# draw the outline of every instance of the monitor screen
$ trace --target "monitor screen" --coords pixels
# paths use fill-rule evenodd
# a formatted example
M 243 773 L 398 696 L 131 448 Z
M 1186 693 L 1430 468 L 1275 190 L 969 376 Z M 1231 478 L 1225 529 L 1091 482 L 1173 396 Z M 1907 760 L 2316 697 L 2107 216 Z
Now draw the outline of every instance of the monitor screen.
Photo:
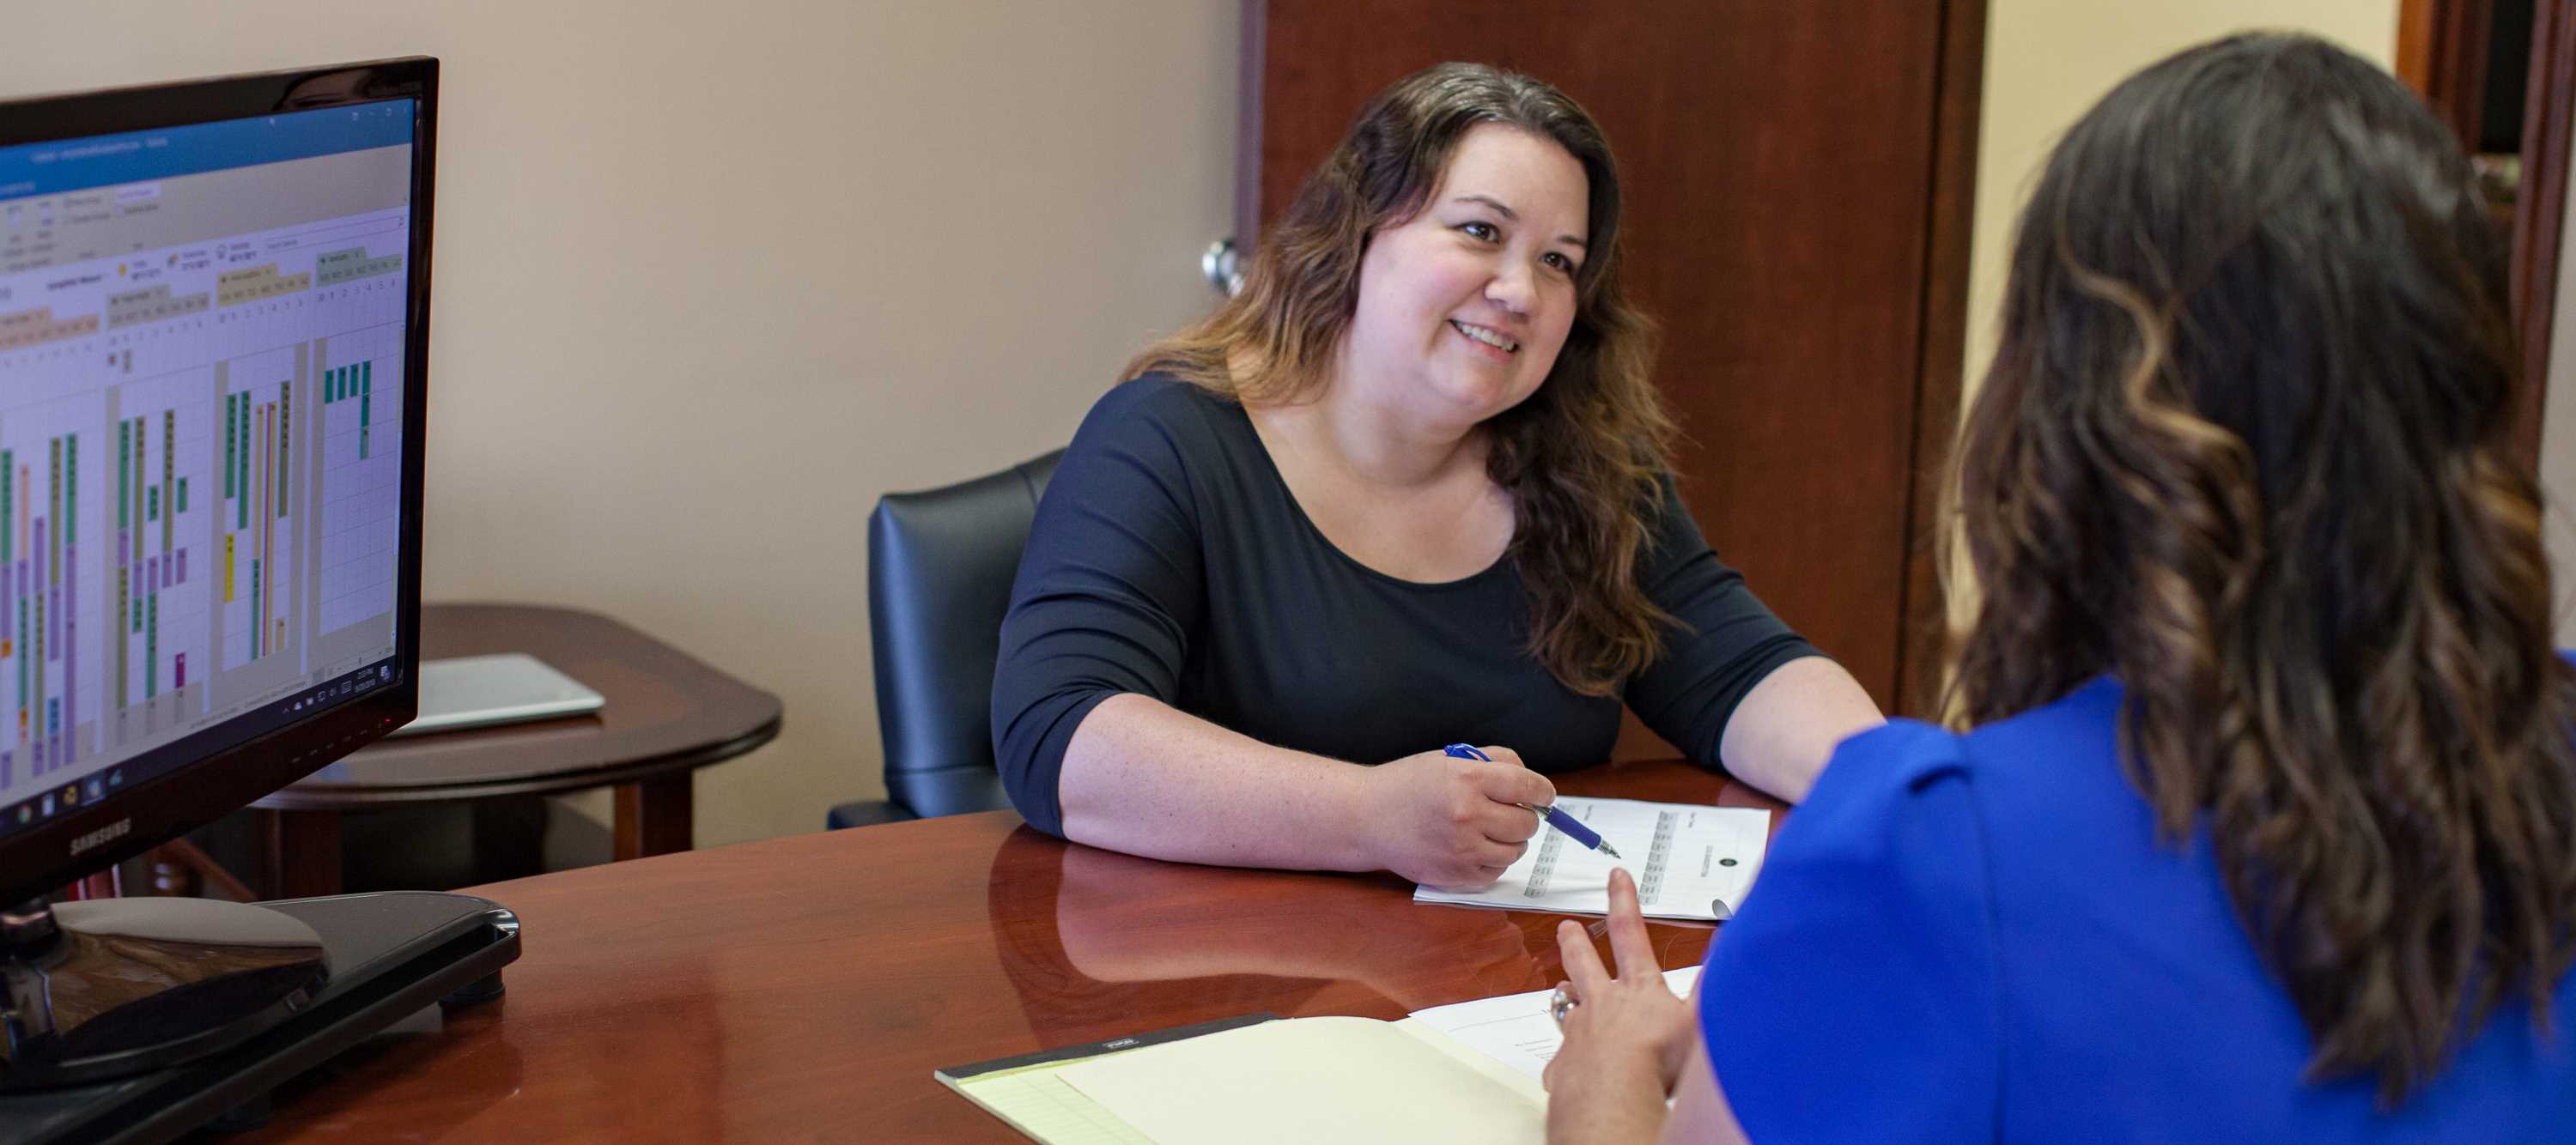
M 399 62 L 0 104 L 0 901 L 14 901 L 227 812 L 321 766 L 410 718 L 417 656 L 421 380 L 426 364 L 428 217 L 433 63 Z

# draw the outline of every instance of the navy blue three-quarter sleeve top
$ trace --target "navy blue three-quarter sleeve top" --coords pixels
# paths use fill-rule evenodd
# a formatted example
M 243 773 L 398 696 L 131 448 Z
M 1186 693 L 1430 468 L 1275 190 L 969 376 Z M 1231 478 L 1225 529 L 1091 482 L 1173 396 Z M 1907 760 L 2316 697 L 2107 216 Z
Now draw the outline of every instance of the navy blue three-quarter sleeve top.
M 1566 688 L 1527 652 L 1527 614 L 1516 564 L 1509 556 L 1467 579 L 1435 584 L 1397 580 L 1358 563 L 1327 540 L 1299 507 L 1239 403 L 1167 375 L 1149 374 L 1117 386 L 1096 403 L 1062 459 L 1039 508 L 1002 629 L 991 710 L 997 763 L 1017 808 L 1034 827 L 1061 834 L 1058 781 L 1068 741 L 1094 706 L 1111 695 L 1134 692 L 1272 745 L 1370 765 L 1462 741 L 1511 747 L 1535 770 L 1555 771 L 1606 761 L 1617 735 L 1621 697 L 1585 697 Z M 1648 726 L 1697 760 L 1715 764 L 1726 723 L 1740 699 L 1775 666 L 1818 652 L 1773 615 L 1711 551 L 1667 480 L 1663 518 L 1638 573 L 1648 596 L 1686 626 L 1668 633 L 1661 660 L 1627 682 L 1624 699 Z

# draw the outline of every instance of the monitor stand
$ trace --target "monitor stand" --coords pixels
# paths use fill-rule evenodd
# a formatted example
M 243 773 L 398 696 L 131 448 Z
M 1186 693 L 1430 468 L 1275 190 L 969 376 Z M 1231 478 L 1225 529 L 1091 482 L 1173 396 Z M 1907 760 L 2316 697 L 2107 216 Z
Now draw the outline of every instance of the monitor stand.
M 0 1090 L 48 1089 L 133 1075 L 178 1064 L 230 1047 L 282 1021 L 307 1004 L 328 978 L 325 948 L 314 928 L 287 914 L 248 904 L 196 898 L 120 898 L 72 902 L 53 907 L 40 897 L 0 913 L 0 1050 Z
M 244 1129 L 264 1119 L 271 1089 L 402 1019 L 433 1004 L 465 1005 L 500 995 L 500 969 L 519 955 L 518 921 L 506 908 L 473 896 L 425 892 L 383 892 L 248 905 L 184 899 L 125 899 L 63 904 L 52 911 L 57 934 L 45 971 L 114 956 L 87 949 L 146 943 L 147 959 L 124 963 L 169 975 L 174 962 L 218 964 L 148 1001 L 100 997 L 97 988 L 57 983 L 45 994 L 52 1026 L 21 1019 L 34 1011 L 22 989 L 32 969 L 17 959 L 0 964 L 11 992 L 0 1022 L 0 1067 L 15 1075 L 20 1044 L 50 1087 L 27 1088 L 13 1075 L 0 1095 L 0 1142 L 164 1142 L 213 1121 Z M 165 935 L 189 928 L 182 913 L 226 927 L 234 942 L 201 948 L 212 955 L 172 957 Z M 0 925 L 42 926 L 24 912 L 10 912 Z

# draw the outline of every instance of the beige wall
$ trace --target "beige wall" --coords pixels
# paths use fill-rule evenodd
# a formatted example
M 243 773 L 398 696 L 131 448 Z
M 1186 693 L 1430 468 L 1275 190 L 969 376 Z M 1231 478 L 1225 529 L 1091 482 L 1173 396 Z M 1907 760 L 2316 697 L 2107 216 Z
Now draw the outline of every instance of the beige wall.
M 430 599 L 500 598 L 579 605 L 611 614 L 785 698 L 785 732 L 773 746 L 698 775 L 698 841 L 704 845 L 818 829 L 829 803 L 881 791 L 864 596 L 864 516 L 879 493 L 966 478 L 1059 445 L 1130 352 L 1209 305 L 1194 258 L 1230 219 L 1238 6 L 1205 0 L 851 2 L 259 0 L 191 4 L 116 0 L 27 7 L 0 40 L 0 96 L 415 53 L 444 59 L 430 411 L 425 585 Z
M 2386 67 L 2394 58 L 2398 0 L 2157 0 L 2146 4 L 2112 0 L 1990 0 L 1972 242 L 1966 389 L 1971 396 L 1994 350 L 1995 326 L 2013 225 L 2051 147 L 2062 133 L 2120 80 L 2176 50 L 2232 32 L 2253 29 L 2290 29 L 2321 35 Z
M 2553 570 L 2558 622 L 2557 637 L 2560 647 L 2576 647 L 2576 512 L 2569 507 L 2576 504 L 2576 274 L 2562 254 L 2556 289 L 2543 413 L 2543 432 L 2540 474 L 2544 488 L 2544 534 Z M 2562 221 L 2562 236 L 2576 235 L 2576 195 L 2567 196 L 2568 213 Z

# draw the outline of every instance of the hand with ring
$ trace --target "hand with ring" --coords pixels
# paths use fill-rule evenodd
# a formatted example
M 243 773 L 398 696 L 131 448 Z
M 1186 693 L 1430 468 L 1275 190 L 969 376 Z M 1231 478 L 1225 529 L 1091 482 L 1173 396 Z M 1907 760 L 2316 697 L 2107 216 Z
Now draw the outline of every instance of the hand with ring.
M 1615 976 L 1603 966 L 1583 925 L 1570 920 L 1559 923 L 1557 938 L 1568 977 L 1549 998 L 1549 1010 L 1566 1037 L 1542 1077 L 1550 1092 L 1607 1084 L 1632 1070 L 1652 1070 L 1667 1097 L 1698 1037 L 1698 1025 L 1688 1003 L 1673 994 L 1665 982 L 1641 914 L 1633 878 L 1621 868 L 1612 872 L 1609 889 L 1608 934 L 1617 971 Z
M 1548 1014 L 1561 1031 L 1568 1011 L 1575 1004 L 1566 984 L 1561 983 L 1553 990 L 1548 1003 Z

